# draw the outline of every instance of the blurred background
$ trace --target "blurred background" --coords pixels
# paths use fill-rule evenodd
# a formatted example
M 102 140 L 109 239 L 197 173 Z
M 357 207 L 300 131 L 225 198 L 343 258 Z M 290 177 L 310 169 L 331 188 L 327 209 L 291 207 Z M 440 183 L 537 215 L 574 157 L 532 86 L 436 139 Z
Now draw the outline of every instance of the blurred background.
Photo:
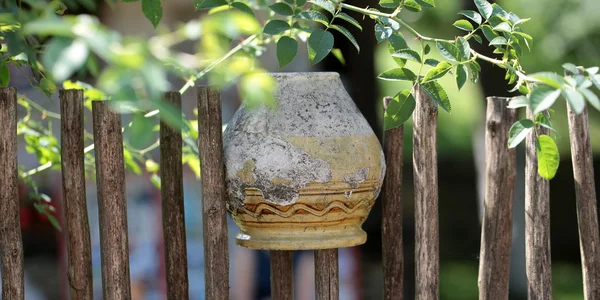
M 443 80 L 442 84 L 449 94 L 453 107 L 452 114 L 440 112 L 438 132 L 439 172 L 441 299 L 477 299 L 477 279 L 483 178 L 485 97 L 490 96 L 510 96 L 502 71 L 482 62 L 482 76 L 477 86 L 470 83 L 459 93 L 451 76 Z M 527 72 L 550 71 L 562 73 L 562 64 L 568 62 L 589 67 L 600 63 L 600 0 L 497 0 L 505 10 L 514 12 L 522 18 L 533 18 L 522 27 L 535 38 L 531 52 L 524 55 L 522 62 Z M 583 299 L 574 187 L 571 167 L 565 101 L 559 100 L 553 122 L 559 134 L 558 141 L 561 152 L 561 164 L 557 176 L 551 182 L 551 236 L 554 298 L 560 300 Z M 365 18 L 362 32 L 353 30 L 361 46 L 360 54 L 343 38 L 336 38 L 336 46 L 344 53 L 346 65 L 331 57 L 310 69 L 305 50 L 284 71 L 334 71 L 340 73 L 347 89 L 373 128 L 381 137 L 383 113 L 381 102 L 383 96 L 393 96 L 406 85 L 375 80 L 378 74 L 394 66 L 385 45 L 378 45 L 373 35 L 373 24 Z M 151 184 L 149 176 L 128 174 L 127 185 L 133 299 L 164 299 L 165 289 L 159 190 Z M 25 251 L 27 299 L 67 299 L 66 263 L 64 234 L 54 230 L 48 221 L 36 213 L 23 187 L 23 205 L 21 214 Z M 383 284 L 380 225 L 381 207 L 378 203 L 363 227 L 368 233 L 368 243 L 359 247 L 340 250 L 341 299 L 381 299 Z M 233 299 L 268 299 L 269 270 L 267 253 L 245 250 L 234 245 L 233 237 L 239 229 L 230 221 L 229 233 L 230 237 L 231 293 Z M 190 290 L 190 299 L 203 299 L 204 293 L 200 181 L 188 169 L 185 182 L 185 194 Z M 515 197 L 513 243 L 511 262 L 511 299 L 526 299 L 524 228 L 524 149 L 519 148 L 517 186 Z M 471 0 L 437 1 L 437 8 L 420 13 L 404 12 L 402 17 L 424 34 L 430 36 L 450 38 L 461 33 L 450 25 L 460 17 L 455 13 L 464 9 L 476 9 Z M 404 179 L 404 231 L 400 233 L 404 236 L 405 278 L 405 299 L 412 299 L 414 283 L 414 241 L 411 151 L 412 134 L 410 122 L 406 125 Z M 118 3 L 110 8 L 100 1 L 98 11 L 72 10 L 67 13 L 94 13 L 109 27 L 127 35 L 151 36 L 154 30 L 144 17 L 138 3 Z M 295 256 L 296 299 L 314 299 L 313 285 L 312 252 L 298 252 Z M 97 204 L 94 182 L 89 179 L 87 186 L 95 275 L 96 299 L 101 299 L 101 287 Z M 164 5 L 163 25 L 171 26 L 199 17 L 188 0 L 169 0 Z M 61 186 L 59 173 L 48 171 L 34 177 L 42 192 L 50 195 L 57 209 L 56 215 L 61 216 Z M 13 71 L 12 85 L 50 111 L 59 112 L 57 94 L 50 100 L 36 90 L 30 88 L 26 79 Z M 595 154 L 596 178 L 600 178 L 600 113 L 590 109 L 591 136 Z M 241 102 L 235 89 L 227 89 L 223 95 L 223 120 L 226 124 Z M 278 71 L 274 48 L 269 48 L 261 60 L 265 68 L 271 71 Z M 25 151 L 23 143 L 19 153 L 19 162 L 27 168 L 36 168 L 39 164 L 36 159 Z M 189 92 L 184 97 L 184 109 L 189 116 L 195 105 L 195 92 Z M 376 0 L 348 0 L 352 5 L 376 7 Z M 183 81 L 173 78 L 174 87 L 181 86 Z M 479 52 L 488 53 L 477 44 L 472 44 Z M 52 124 L 58 136 L 59 124 Z M 155 161 L 159 160 L 158 150 L 154 152 Z M 182 49 L 194 46 L 182 44 Z

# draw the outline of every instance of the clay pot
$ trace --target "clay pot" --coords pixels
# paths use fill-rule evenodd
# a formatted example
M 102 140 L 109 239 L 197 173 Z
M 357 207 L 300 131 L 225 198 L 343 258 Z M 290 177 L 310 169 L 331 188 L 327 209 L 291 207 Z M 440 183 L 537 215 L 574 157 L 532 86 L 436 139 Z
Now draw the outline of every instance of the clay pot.
M 366 234 L 361 227 L 379 194 L 385 172 L 385 161 L 380 144 L 373 131 L 345 90 L 337 73 L 273 73 L 278 84 L 277 91 L 278 107 L 273 110 L 265 107 L 248 109 L 243 103 L 227 127 L 224 134 L 224 148 L 228 199 L 227 206 L 240 230 L 235 242 L 241 246 L 254 249 L 279 250 L 321 249 L 349 247 L 366 243 Z

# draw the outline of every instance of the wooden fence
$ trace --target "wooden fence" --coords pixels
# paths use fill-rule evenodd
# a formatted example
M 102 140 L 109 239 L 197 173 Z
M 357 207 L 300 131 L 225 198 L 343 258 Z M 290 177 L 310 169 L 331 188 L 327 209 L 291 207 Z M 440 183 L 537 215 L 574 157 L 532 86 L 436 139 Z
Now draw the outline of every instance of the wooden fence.
M 512 209 L 516 169 L 516 151 L 507 147 L 508 131 L 516 119 L 516 112 L 506 107 L 506 98 L 488 98 L 486 132 L 486 174 L 485 207 L 482 230 L 479 276 L 480 299 L 508 299 L 508 281 L 510 249 L 512 237 Z M 120 115 L 110 110 L 107 102 L 96 101 L 92 106 L 99 209 L 103 294 L 105 299 L 131 299 L 122 130 Z M 198 142 L 201 166 L 206 298 L 212 300 L 229 300 L 229 265 L 222 142 L 220 93 L 216 89 L 200 86 L 197 90 L 199 125 Z M 86 204 L 84 171 L 83 92 L 79 90 L 60 91 L 61 123 L 61 154 L 68 260 L 68 276 L 71 299 L 93 299 L 90 232 Z M 422 90 L 418 90 L 414 116 L 413 153 L 416 234 L 415 267 L 416 280 L 415 299 L 424 300 L 439 299 L 439 235 L 436 138 L 437 106 Z M 1 88 L 0 95 L 0 251 L 2 262 L 2 300 L 24 300 L 23 250 L 19 220 L 17 157 L 17 91 L 13 88 Z M 171 300 L 189 299 L 183 198 L 182 149 L 182 133 L 161 122 L 160 134 L 162 215 L 164 234 L 167 298 Z M 569 124 L 576 193 L 585 299 L 600 299 L 600 242 L 587 111 L 577 116 L 569 107 Z M 552 299 L 550 258 L 549 183 L 537 175 L 535 136 L 531 132 L 526 145 L 526 263 L 529 299 Z M 383 204 L 382 234 L 383 239 L 384 299 L 404 299 L 403 274 L 402 199 L 403 126 L 385 132 L 383 145 L 388 167 L 380 200 Z M 316 296 L 318 300 L 339 299 L 338 254 L 336 249 L 315 251 L 315 276 Z M 273 300 L 293 299 L 292 251 L 271 251 L 271 287 Z M 165 100 L 181 110 L 180 93 L 165 93 Z M 391 100 L 386 97 L 384 107 Z

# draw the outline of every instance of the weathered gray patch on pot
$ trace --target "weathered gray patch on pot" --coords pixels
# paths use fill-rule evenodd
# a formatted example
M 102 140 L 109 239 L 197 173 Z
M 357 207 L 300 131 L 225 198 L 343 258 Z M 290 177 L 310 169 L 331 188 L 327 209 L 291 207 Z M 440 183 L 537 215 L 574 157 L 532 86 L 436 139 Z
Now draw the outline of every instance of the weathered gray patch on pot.
M 229 197 L 229 204 L 235 208 L 240 207 L 245 197 L 244 189 L 249 188 L 255 188 L 260 190 L 265 200 L 280 205 L 288 205 L 294 203 L 299 198 L 299 189 L 304 187 L 311 182 L 328 182 L 332 176 L 329 164 L 322 160 L 313 158 L 303 150 L 278 137 L 261 135 L 263 134 L 232 130 L 228 133 L 226 129 L 225 142 L 226 178 Z
M 360 183 L 361 183 L 367 179 L 369 175 L 369 168 L 359 168 L 357 171 L 351 174 L 348 174 L 344 176 L 344 182 L 348 183 L 352 189 L 356 189 Z
M 278 84 L 276 95 L 279 105 L 274 109 L 262 108 L 254 108 L 249 115 L 244 104 L 234 117 L 245 119 L 240 121 L 245 131 L 275 136 L 306 137 L 345 137 L 355 135 L 369 135 L 374 133 L 364 117 L 351 117 L 361 115 L 359 110 L 353 101 L 348 101 L 350 97 L 345 90 L 337 73 L 272 73 Z

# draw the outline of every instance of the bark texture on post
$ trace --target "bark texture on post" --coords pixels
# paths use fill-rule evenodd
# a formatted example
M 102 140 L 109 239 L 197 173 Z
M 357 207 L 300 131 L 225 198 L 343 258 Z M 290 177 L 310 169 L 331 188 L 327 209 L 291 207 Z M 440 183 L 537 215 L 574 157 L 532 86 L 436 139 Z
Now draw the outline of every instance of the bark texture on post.
M 294 300 L 293 279 L 293 251 L 286 251 L 282 250 L 280 251 L 270 251 L 270 268 L 271 298 L 273 300 Z
M 552 299 L 551 255 L 550 246 L 550 213 L 549 182 L 538 175 L 538 166 L 536 148 L 536 136 L 533 130 L 528 135 L 526 139 L 525 202 L 526 260 L 526 270 L 528 281 L 528 300 L 543 300 Z M 538 129 L 539 134 L 547 134 L 548 130 L 540 126 Z M 527 114 L 529 118 L 533 117 L 531 111 L 528 110 Z
M 18 171 L 17 148 L 17 90 L 13 88 L 0 88 L 0 250 L 2 270 L 2 295 L 1 299 L 20 300 L 24 299 L 24 266 L 23 247 L 20 223 L 20 206 L 18 192 Z
M 600 236 L 597 211 L 597 201 L 595 189 L 592 146 L 590 140 L 590 134 L 587 108 L 585 108 L 582 114 L 577 115 L 572 109 L 568 104 L 568 113 L 569 129 L 571 145 L 571 152 L 576 194 L 577 214 L 579 229 L 580 248 L 582 264 L 583 276 L 584 295 L 586 300 L 596 299 L 600 299 Z
M 387 169 L 381 192 L 382 214 L 382 238 L 384 286 L 384 300 L 390 300 L 395 299 L 402 300 L 404 291 L 403 287 L 404 271 L 403 247 L 402 184 L 403 148 L 404 127 L 402 125 L 398 127 L 384 132 L 383 137 L 383 148 L 386 160 Z M 384 111 L 388 106 L 392 98 L 387 96 L 384 100 Z
M 184 212 L 182 155 L 182 137 L 181 130 L 170 127 L 167 123 L 161 121 L 160 128 L 160 167 L 163 233 L 164 238 L 166 278 L 167 288 L 167 300 L 184 300 L 189 298 L 189 290 L 185 223 Z M 165 93 L 165 101 L 181 111 L 181 95 L 176 92 Z
M 479 287 L 479 299 L 484 300 L 508 299 L 509 283 L 510 252 L 512 241 L 512 212 L 515 188 L 516 168 L 516 150 L 507 148 L 510 128 L 516 120 L 516 111 L 507 107 L 506 98 L 490 97 L 487 100 L 486 131 L 486 178 L 485 201 L 483 219 L 478 283 Z
M 416 106 L 413 116 L 413 166 L 415 197 L 415 228 L 416 232 L 415 241 L 415 300 L 439 300 L 439 228 L 438 203 L 437 143 L 437 125 L 438 109 L 436 104 L 422 88 L 418 87 L 416 91 Z
M 314 252 L 315 276 L 316 300 L 339 300 L 339 278 L 338 255 L 338 249 L 325 249 L 323 250 L 315 250 Z
M 229 271 L 228 238 L 227 229 L 224 167 L 222 133 L 222 123 L 220 93 L 216 88 L 200 87 L 196 90 L 198 94 L 198 122 L 199 136 L 198 145 L 200 156 L 202 192 L 203 218 L 205 266 L 205 299 L 224 300 L 229 300 Z
M 86 197 L 84 154 L 84 108 L 83 103 L 84 99 L 83 90 L 61 90 L 59 95 L 61 112 L 61 158 L 63 193 L 63 199 L 68 260 L 68 277 L 71 299 L 93 299 L 93 286 L 92 257 L 90 227 L 88 217 Z
M 120 114 L 110 111 L 108 101 L 96 101 L 92 103 L 93 119 L 93 131 L 96 156 L 96 165 L 98 192 L 98 202 L 100 234 L 103 294 L 103 299 L 127 300 L 131 299 L 127 221 L 127 214 L 125 192 L 125 175 L 122 131 Z

